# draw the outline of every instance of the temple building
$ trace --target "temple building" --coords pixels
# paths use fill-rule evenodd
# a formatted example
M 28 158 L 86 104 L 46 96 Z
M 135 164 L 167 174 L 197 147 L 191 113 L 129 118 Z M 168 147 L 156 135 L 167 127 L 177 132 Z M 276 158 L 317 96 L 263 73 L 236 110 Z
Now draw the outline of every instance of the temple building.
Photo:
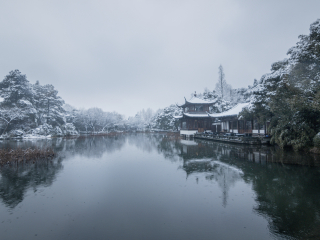
M 249 107 L 250 103 L 240 103 L 235 106 L 227 111 L 220 113 L 210 113 L 210 108 L 215 103 L 198 98 L 195 94 L 188 102 L 185 98 L 185 103 L 177 106 L 182 107 L 183 111 L 182 116 L 176 116 L 180 121 L 180 135 L 187 136 L 193 135 L 196 133 L 200 133 L 205 131 L 209 132 L 220 133 L 251 134 L 258 135 L 263 135 L 268 133 L 268 127 L 269 123 L 259 124 L 257 120 L 253 119 L 244 119 L 238 116 L 239 114 L 244 108 Z
M 212 127 L 212 119 L 209 115 L 209 108 L 215 103 L 198 98 L 195 94 L 188 102 L 185 98 L 185 103 L 181 105 L 177 105 L 183 109 L 183 115 L 175 118 L 180 119 L 180 135 L 190 136 L 198 132 L 211 131 Z
M 244 119 L 239 116 L 240 112 L 245 108 L 249 107 L 251 103 L 240 103 L 235 106 L 227 111 L 220 113 L 214 113 L 209 115 L 212 119 L 212 129 L 211 127 L 212 132 L 218 132 L 216 133 L 223 132 L 228 133 L 244 134 L 246 133 L 256 135 L 263 135 L 267 133 L 267 127 L 270 123 L 261 124 L 260 125 L 256 119 Z

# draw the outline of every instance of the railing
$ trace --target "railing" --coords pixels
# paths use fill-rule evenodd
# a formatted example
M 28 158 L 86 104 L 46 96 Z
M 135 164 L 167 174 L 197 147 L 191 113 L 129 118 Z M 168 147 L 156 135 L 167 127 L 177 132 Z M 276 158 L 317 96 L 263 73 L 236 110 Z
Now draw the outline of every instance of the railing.
M 236 143 L 237 142 L 241 143 L 254 144 L 261 144 L 268 143 L 270 139 L 269 137 L 261 136 L 252 136 L 252 134 L 250 133 L 237 134 L 229 133 L 216 133 L 206 132 L 202 133 L 197 133 L 193 136 L 198 138 L 216 140 L 221 141 L 232 142 Z

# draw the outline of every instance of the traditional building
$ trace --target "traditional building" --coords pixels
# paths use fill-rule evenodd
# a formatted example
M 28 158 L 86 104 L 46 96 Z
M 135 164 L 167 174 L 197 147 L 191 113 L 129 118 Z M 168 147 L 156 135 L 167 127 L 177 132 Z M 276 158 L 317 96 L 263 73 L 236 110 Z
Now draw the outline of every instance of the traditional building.
M 180 119 L 180 135 L 188 136 L 193 135 L 198 132 L 210 131 L 216 133 L 228 133 L 245 134 L 245 133 L 258 135 L 263 135 L 268 133 L 268 123 L 263 124 L 259 124 L 257 120 L 253 119 L 244 119 L 238 116 L 244 108 L 249 107 L 250 103 L 240 103 L 235 106 L 229 110 L 221 113 L 215 113 L 209 114 L 209 108 L 215 103 L 198 98 L 195 93 L 195 95 L 188 102 L 185 98 L 185 103 L 177 106 L 182 107 L 183 111 L 182 116 L 175 117 Z
M 185 98 L 185 103 L 181 105 L 177 105 L 183 109 L 183 115 L 181 116 L 175 117 L 179 119 L 180 119 L 180 133 L 181 135 L 185 135 L 187 136 L 195 134 L 197 132 L 211 131 L 212 119 L 208 114 L 209 110 L 210 107 L 213 106 L 213 102 L 208 101 L 198 98 L 195 93 L 195 95 L 188 102 Z
M 245 133 L 252 134 L 257 134 L 262 135 L 267 133 L 267 129 L 268 123 L 263 124 L 259 124 L 256 119 L 246 119 L 239 117 L 240 112 L 245 108 L 249 107 L 251 103 L 240 103 L 235 106 L 229 110 L 221 113 L 214 113 L 209 115 L 212 119 L 212 132 L 219 132 L 243 134 Z

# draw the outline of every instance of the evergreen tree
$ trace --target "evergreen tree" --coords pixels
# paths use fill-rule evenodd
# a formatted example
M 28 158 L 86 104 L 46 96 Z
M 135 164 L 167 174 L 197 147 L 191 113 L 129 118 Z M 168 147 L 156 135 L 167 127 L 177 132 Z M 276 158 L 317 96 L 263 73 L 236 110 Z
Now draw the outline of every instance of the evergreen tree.
M 33 86 L 35 94 L 34 99 L 34 104 L 36 111 L 36 118 L 37 124 L 42 124 L 45 122 L 51 125 L 60 125 L 64 123 L 64 116 L 63 114 L 65 111 L 63 107 L 64 102 L 61 97 L 58 96 L 58 91 L 54 89 L 54 86 L 49 84 L 43 86 L 37 81 Z
M 159 110 L 154 117 L 152 125 L 152 127 L 156 129 L 167 130 L 178 130 L 179 124 L 179 120 L 174 117 L 177 116 L 181 116 L 182 114 L 182 110 L 178 107 L 175 105 L 169 105 L 171 106 Z
M 300 150 L 312 145 L 312 140 L 315 135 L 320 129 L 320 108 L 319 104 L 320 96 L 320 19 L 310 25 L 310 35 L 299 35 L 299 42 L 288 51 L 289 58 L 272 64 L 271 73 L 263 76 L 256 88 L 254 95 L 251 100 L 252 106 L 251 113 L 262 122 L 269 120 L 272 137 L 271 141 L 282 147 L 292 146 L 296 150 Z
M 27 105 L 31 104 L 33 96 L 33 92 L 30 84 L 26 77 L 26 75 L 20 74 L 22 73 L 18 70 L 13 70 L 15 71 L 10 71 L 8 75 L 4 78 L 2 82 L 0 82 L 0 95 L 3 99 L 2 106 L 11 107 L 18 107 Z
M 0 83 L 0 95 L 3 100 L 0 105 L 0 118 L 3 124 L 2 128 L 4 129 L 3 132 L 8 131 L 15 127 L 24 129 L 28 129 L 34 125 L 33 115 L 34 117 L 35 110 L 32 103 L 33 101 L 34 93 L 30 84 L 25 75 L 21 74 L 20 70 L 15 70 L 10 72 Z

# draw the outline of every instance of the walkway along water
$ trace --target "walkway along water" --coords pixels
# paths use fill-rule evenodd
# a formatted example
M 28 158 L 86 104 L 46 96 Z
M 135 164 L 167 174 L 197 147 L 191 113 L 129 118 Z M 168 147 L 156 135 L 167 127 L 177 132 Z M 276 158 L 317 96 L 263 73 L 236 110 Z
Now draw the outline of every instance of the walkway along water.
M 252 145 L 269 144 L 270 142 L 270 137 L 262 136 L 252 136 L 252 134 L 240 134 L 226 133 L 222 134 L 202 133 L 195 133 L 193 138 L 199 139 L 215 141 L 235 143 Z

